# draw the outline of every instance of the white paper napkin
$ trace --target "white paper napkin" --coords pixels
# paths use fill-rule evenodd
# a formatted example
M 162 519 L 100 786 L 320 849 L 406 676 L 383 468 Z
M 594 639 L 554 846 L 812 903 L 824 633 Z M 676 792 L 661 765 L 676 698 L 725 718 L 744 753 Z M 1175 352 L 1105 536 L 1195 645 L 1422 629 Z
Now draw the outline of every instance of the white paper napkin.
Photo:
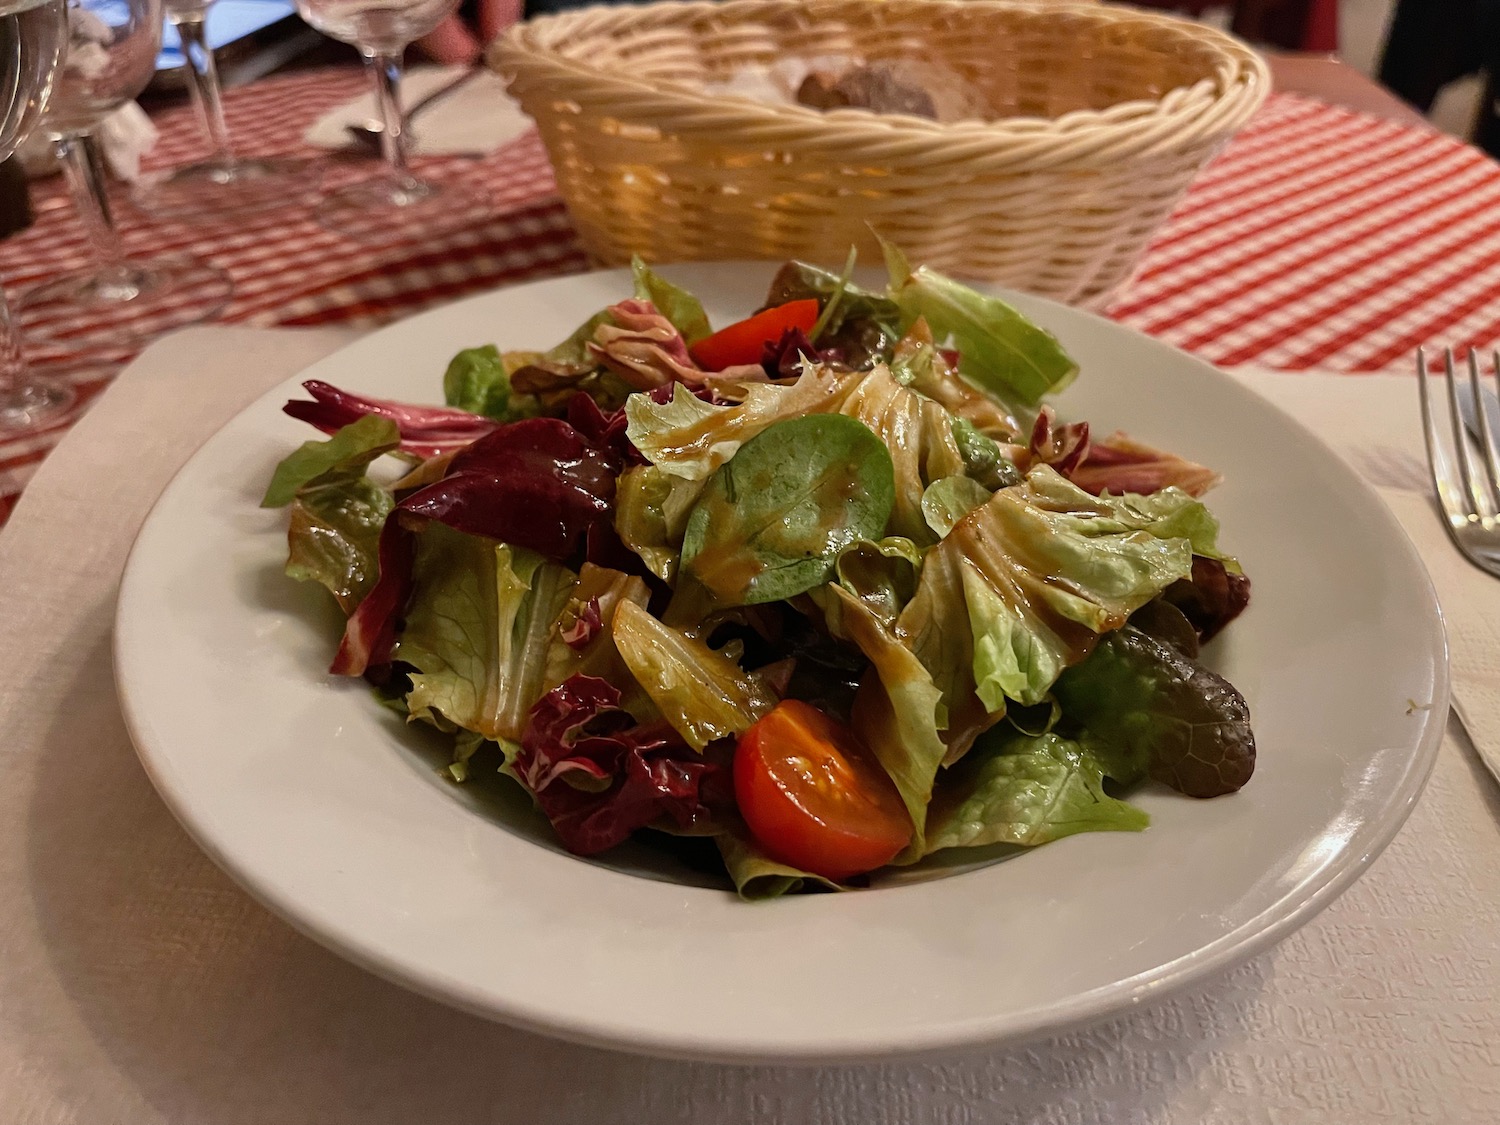
M 463 87 L 419 113 L 411 123 L 408 135 L 410 153 L 419 155 L 487 154 L 526 133 L 533 124 L 507 92 L 504 80 L 488 70 Z M 304 135 L 304 141 L 317 147 L 337 149 L 351 146 L 345 126 L 380 120 L 373 95 L 368 93 L 323 115 Z M 409 106 L 463 76 L 466 67 L 415 67 L 402 78 L 402 103 Z
M 1083 1031 L 1015 1048 L 868 1067 L 801 1069 L 689 1065 L 572 1047 L 458 1014 L 375 978 L 307 941 L 246 897 L 191 844 L 152 791 L 132 752 L 114 701 L 109 648 L 117 577 L 135 531 L 166 479 L 216 427 L 263 390 L 339 345 L 342 333 L 190 329 L 153 346 L 112 386 L 36 475 L 0 544 L 0 976 L 0 1121 L 7 1125 L 729 1125 L 1409 1125 L 1492 1125 L 1500 1098 L 1500 796 L 1459 738 L 1446 741 L 1427 791 L 1402 834 L 1356 885 L 1280 947 L 1209 983 Z M 1281 374 L 1254 383 L 1302 414 L 1357 426 L 1364 388 L 1346 380 L 1302 403 L 1308 385 Z M 829 965 L 859 988 L 858 967 Z M 1006 972 L 1005 950 L 997 949 L 987 971 Z M 660 982 L 691 995 L 691 980 Z

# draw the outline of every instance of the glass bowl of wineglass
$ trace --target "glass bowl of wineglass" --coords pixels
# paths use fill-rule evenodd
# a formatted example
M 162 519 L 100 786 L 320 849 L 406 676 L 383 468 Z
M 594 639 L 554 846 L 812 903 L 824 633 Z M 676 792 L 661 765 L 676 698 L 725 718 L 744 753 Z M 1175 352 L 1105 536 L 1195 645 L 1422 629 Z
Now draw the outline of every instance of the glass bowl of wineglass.
M 403 50 L 411 43 L 432 31 L 458 7 L 458 0 L 296 0 L 297 11 L 314 29 L 357 48 L 366 62 L 383 126 L 381 144 L 384 169 L 378 176 L 337 188 L 326 195 L 314 214 L 324 226 L 362 240 L 385 240 L 403 231 L 431 236 L 463 229 L 485 220 L 489 202 L 480 195 L 456 184 L 441 184 L 416 176 L 408 165 L 405 123 L 400 101 Z
M 9 158 L 38 123 L 52 88 L 56 67 L 66 40 L 65 0 L 0 0 L 0 163 Z M 59 382 L 36 379 L 29 371 L 17 332 L 0 286 L 0 437 L 11 437 L 58 422 L 75 398 L 69 389 Z
M 116 228 L 95 130 L 109 115 L 142 92 L 153 74 L 162 31 L 162 0 L 65 0 L 67 22 L 66 43 L 40 131 L 51 140 L 70 188 L 94 260 L 90 266 L 63 275 L 23 294 L 17 306 L 29 335 L 75 346 L 145 340 L 165 331 L 211 317 L 223 309 L 233 290 L 225 272 L 193 258 L 177 257 L 140 261 L 128 258 Z

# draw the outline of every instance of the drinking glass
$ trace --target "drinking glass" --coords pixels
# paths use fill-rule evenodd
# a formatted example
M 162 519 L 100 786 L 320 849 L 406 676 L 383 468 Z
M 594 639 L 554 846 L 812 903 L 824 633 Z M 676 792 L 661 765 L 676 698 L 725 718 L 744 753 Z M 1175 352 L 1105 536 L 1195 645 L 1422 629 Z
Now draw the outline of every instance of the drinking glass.
M 63 0 L 0 0 L 0 162 L 9 158 L 38 122 L 50 93 L 57 64 L 64 45 L 66 24 Z M 35 379 L 28 370 L 17 333 L 0 287 L 0 436 L 10 436 L 53 422 L 73 402 L 73 393 L 59 384 Z
M 93 264 L 24 293 L 18 306 L 30 336 L 59 339 L 73 345 L 139 340 L 212 316 L 225 307 L 233 288 L 223 271 L 187 257 L 137 261 L 126 258 L 107 195 L 102 155 L 94 132 L 100 122 L 143 90 L 154 72 L 162 28 L 162 0 L 65 0 L 68 20 L 68 41 L 40 130 L 52 140 L 92 251 Z
M 381 175 L 331 191 L 315 211 L 317 219 L 329 228 L 362 240 L 384 239 L 403 226 L 414 227 L 429 235 L 472 225 L 486 216 L 485 200 L 458 185 L 439 185 L 414 175 L 408 166 L 405 122 L 399 99 L 403 50 L 413 41 L 429 33 L 457 8 L 458 0 L 296 0 L 297 11 L 317 30 L 356 47 L 364 57 L 383 124 L 381 143 L 385 167 Z
M 206 19 L 214 0 L 165 0 L 166 18 L 177 30 L 186 64 L 190 93 L 211 152 L 208 158 L 143 182 L 133 196 L 137 205 L 157 218 L 204 214 L 242 213 L 292 205 L 310 193 L 313 186 L 303 161 L 280 158 L 246 158 L 235 155 L 223 111 L 221 86 L 213 53 L 206 39 Z

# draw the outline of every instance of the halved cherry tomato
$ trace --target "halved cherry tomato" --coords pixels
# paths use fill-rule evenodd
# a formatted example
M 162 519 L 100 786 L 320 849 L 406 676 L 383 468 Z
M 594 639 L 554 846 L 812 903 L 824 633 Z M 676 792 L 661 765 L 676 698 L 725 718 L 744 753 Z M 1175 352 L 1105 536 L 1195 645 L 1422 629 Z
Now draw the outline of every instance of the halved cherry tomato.
M 891 861 L 911 839 L 913 826 L 898 791 L 885 772 L 848 728 L 807 703 L 787 699 L 739 736 L 734 759 L 735 794 L 741 813 L 755 839 L 771 859 L 836 881 L 874 869 Z
M 721 371 L 730 366 L 760 363 L 765 345 L 778 342 L 787 328 L 798 328 L 807 334 L 816 324 L 820 310 L 817 298 L 792 301 L 756 314 L 744 320 L 728 326 L 698 342 L 690 348 L 691 355 L 707 371 Z

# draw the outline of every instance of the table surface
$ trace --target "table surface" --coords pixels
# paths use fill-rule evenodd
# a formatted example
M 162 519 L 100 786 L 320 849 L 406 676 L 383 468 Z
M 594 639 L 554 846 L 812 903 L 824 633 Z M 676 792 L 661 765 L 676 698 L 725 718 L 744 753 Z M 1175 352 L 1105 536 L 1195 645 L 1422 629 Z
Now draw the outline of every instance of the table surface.
M 1500 333 L 1500 168 L 1472 147 L 1407 122 L 1358 113 L 1293 94 L 1277 94 L 1200 177 L 1154 240 L 1133 282 L 1109 311 L 1111 316 L 1219 364 L 1352 371 L 1408 369 L 1417 345 L 1495 347 Z M 372 326 L 466 294 L 511 282 L 586 269 L 589 261 L 573 232 L 534 132 L 484 158 L 444 157 L 417 162 L 433 174 L 481 188 L 492 197 L 493 219 L 477 228 L 440 240 L 396 236 L 387 245 L 360 244 L 320 228 L 303 209 L 159 225 L 125 204 L 118 208 L 125 245 L 139 254 L 189 253 L 227 269 L 237 289 L 221 320 L 254 326 L 340 324 Z M 300 140 L 307 127 L 329 108 L 361 93 L 363 77 L 352 69 L 327 69 L 269 79 L 229 93 L 225 111 L 239 150 L 246 155 L 297 154 L 338 164 Z M 0 273 L 12 294 L 85 262 L 84 240 L 59 180 L 35 185 L 36 225 L 0 246 Z M 0 521 L 40 460 L 66 430 L 62 427 L 0 445 Z M 160 113 L 161 140 L 145 168 L 172 167 L 203 155 L 190 106 Z M 32 352 L 45 364 L 69 358 L 33 345 Z M 101 387 L 84 381 L 77 388 L 86 403 Z M 134 353 L 124 347 L 109 357 L 123 362 Z

